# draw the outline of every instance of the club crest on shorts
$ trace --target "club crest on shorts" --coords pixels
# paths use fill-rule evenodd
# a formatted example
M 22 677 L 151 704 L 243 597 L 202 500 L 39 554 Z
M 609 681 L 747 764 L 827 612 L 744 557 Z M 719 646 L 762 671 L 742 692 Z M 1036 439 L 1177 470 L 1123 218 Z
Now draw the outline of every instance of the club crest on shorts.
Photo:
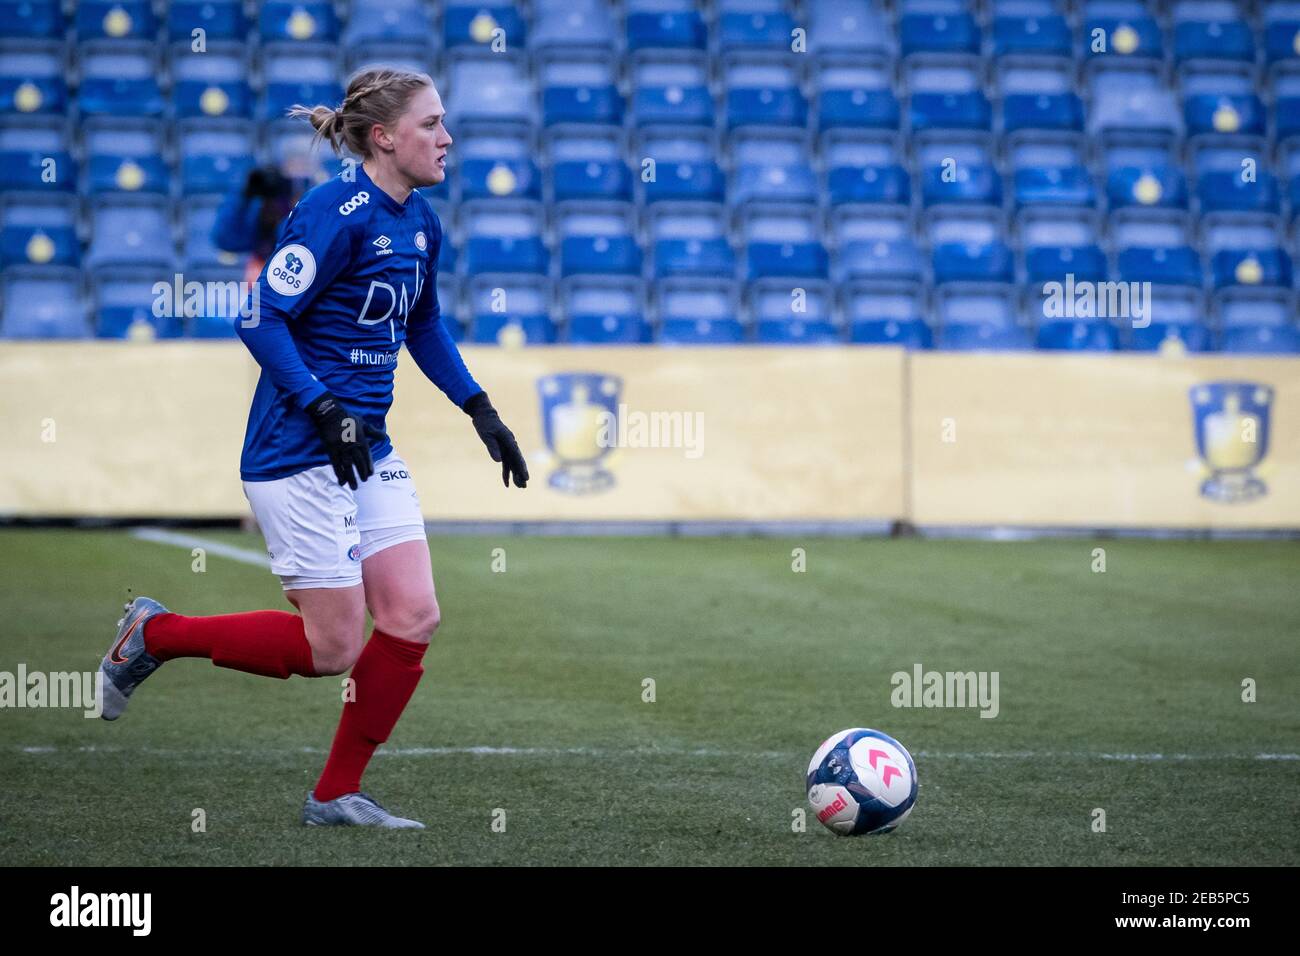
M 1270 386 L 1244 381 L 1201 382 L 1190 389 L 1195 438 L 1203 480 L 1200 490 L 1202 496 L 1222 503 L 1239 503 L 1253 500 L 1267 494 L 1268 486 L 1254 471 L 1267 455 L 1274 390 Z
M 585 495 L 607 490 L 615 484 L 614 475 L 604 466 L 615 445 L 608 437 L 618 434 L 617 425 L 622 385 L 622 378 L 601 373 L 583 372 L 567 372 L 542 377 L 538 381 L 544 439 L 558 465 L 548 478 L 550 486 L 566 494 Z
M 354 562 L 360 560 L 360 548 L 359 544 L 353 544 L 349 549 L 347 553 L 349 559 Z

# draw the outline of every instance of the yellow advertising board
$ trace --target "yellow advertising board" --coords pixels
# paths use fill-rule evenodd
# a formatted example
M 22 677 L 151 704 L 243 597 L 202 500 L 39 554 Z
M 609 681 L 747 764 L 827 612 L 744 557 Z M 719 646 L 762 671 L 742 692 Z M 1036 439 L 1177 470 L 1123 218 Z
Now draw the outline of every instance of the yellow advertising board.
M 1300 528 L 1300 360 L 1245 357 L 1168 357 L 1156 355 L 914 353 L 910 358 L 910 501 L 913 521 L 919 525 L 979 525 L 1194 528 Z
M 414 474 L 426 517 L 433 521 L 876 522 L 907 520 L 919 525 L 1253 529 L 1300 528 L 1300 359 L 1019 353 L 915 353 L 873 348 L 465 348 L 467 362 L 517 436 L 533 475 L 527 490 L 506 489 L 470 424 L 403 354 L 388 431 Z M 0 345 L 0 516 L 237 517 L 248 514 L 237 468 L 257 366 L 238 342 L 39 342 Z
M 886 349 L 777 349 L 543 348 L 520 350 L 466 347 L 465 360 L 521 443 L 533 477 L 527 490 L 507 489 L 468 420 L 402 355 L 388 431 L 416 479 L 426 517 L 432 520 L 887 521 L 903 513 L 903 352 Z M 240 343 L 16 343 L 0 346 L 0 430 L 8 454 L 0 469 L 0 515 L 239 516 L 248 512 L 238 476 L 238 460 L 257 368 Z

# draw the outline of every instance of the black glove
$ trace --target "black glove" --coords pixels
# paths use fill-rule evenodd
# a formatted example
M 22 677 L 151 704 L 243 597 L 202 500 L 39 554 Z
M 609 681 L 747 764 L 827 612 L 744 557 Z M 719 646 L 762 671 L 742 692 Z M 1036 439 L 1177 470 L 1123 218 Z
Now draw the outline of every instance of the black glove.
M 249 200 L 256 198 L 272 199 L 283 196 L 288 196 L 292 187 L 290 182 L 279 169 L 273 166 L 253 168 L 248 175 L 244 189 L 244 197 Z
M 479 392 L 465 402 L 462 409 L 471 416 L 474 426 L 485 445 L 493 461 L 502 463 L 503 484 L 508 488 L 512 473 L 517 487 L 524 488 L 529 478 L 526 464 L 513 434 L 504 424 L 488 398 L 486 392 Z
M 327 452 L 340 485 L 347 485 L 354 490 L 374 473 L 369 439 L 384 439 L 383 432 L 346 410 L 335 396 L 327 391 L 304 408 L 315 425 Z

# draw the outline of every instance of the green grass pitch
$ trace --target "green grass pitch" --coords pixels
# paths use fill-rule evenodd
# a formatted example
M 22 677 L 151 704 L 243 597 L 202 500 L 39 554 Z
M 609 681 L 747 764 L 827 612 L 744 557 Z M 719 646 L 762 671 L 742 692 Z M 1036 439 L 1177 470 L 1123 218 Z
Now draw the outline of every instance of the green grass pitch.
M 365 787 L 394 810 L 426 821 L 423 834 L 304 829 L 296 822 L 305 792 L 315 781 L 340 710 L 340 677 L 280 682 L 219 669 L 204 661 L 171 662 L 142 686 L 122 720 L 109 724 L 68 709 L 0 709 L 0 865 L 261 864 L 1296 865 L 1300 855 L 1300 552 L 1291 542 L 1064 540 L 1017 543 L 909 540 L 434 537 L 430 542 L 444 619 L 413 702 L 366 776 Z M 0 530 L 0 670 L 93 670 L 107 647 L 128 590 L 156 597 L 183 614 L 289 607 L 270 572 L 209 553 L 204 573 L 194 573 L 190 551 L 114 531 Z M 857 725 L 893 734 L 915 754 L 921 790 L 912 817 L 893 835 L 852 839 L 833 837 L 809 813 L 803 833 L 796 826 L 807 761 L 824 736 Z M 1000 715 L 982 720 L 975 709 L 892 707 L 890 676 L 920 663 L 928 671 L 998 671 Z M 231 531 L 195 534 L 260 553 L 261 538 Z M 792 549 L 806 548 L 807 571 L 792 572 Z M 492 549 L 505 549 L 506 572 L 492 572 Z M 1106 573 L 1093 572 L 1093 548 L 1105 548 Z M 1244 679 L 1257 682 L 1257 701 L 1242 702 Z M 1106 832 L 1093 832 L 1094 808 L 1105 810 Z M 192 832 L 193 810 L 205 812 L 206 832 Z M 645 678 L 654 679 L 654 702 L 643 700 Z

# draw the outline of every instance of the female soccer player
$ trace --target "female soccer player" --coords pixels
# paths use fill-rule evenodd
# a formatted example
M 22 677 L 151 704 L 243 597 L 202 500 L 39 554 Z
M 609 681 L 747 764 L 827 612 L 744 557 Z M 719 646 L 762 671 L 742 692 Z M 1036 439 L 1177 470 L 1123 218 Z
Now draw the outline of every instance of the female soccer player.
M 299 614 L 271 610 L 202 617 L 182 616 L 143 596 L 131 601 L 104 662 L 104 718 L 117 719 L 140 683 L 164 662 L 183 657 L 210 658 L 216 665 L 272 677 L 339 675 L 351 668 L 355 693 L 344 709 L 324 771 L 305 802 L 302 818 L 307 825 L 355 824 L 418 829 L 423 824 L 394 816 L 360 790 L 361 777 L 376 747 L 387 739 L 423 673 L 421 661 L 440 619 L 421 511 L 409 470 L 385 433 L 385 416 L 392 403 L 395 360 L 404 341 L 422 372 L 469 416 L 508 486 L 524 487 L 529 473 L 515 440 L 465 366 L 439 315 L 435 271 L 443 232 L 439 219 L 417 188 L 443 181 L 449 145 L 441 99 L 428 75 L 379 67 L 352 76 L 339 109 L 294 107 L 338 153 L 344 147 L 365 160 L 307 193 L 291 212 L 259 279 L 260 304 L 237 332 L 263 369 L 251 406 L 241 463 L 242 485 L 267 542 L 273 570 Z M 375 621 L 371 639 L 363 641 L 367 608 Z

